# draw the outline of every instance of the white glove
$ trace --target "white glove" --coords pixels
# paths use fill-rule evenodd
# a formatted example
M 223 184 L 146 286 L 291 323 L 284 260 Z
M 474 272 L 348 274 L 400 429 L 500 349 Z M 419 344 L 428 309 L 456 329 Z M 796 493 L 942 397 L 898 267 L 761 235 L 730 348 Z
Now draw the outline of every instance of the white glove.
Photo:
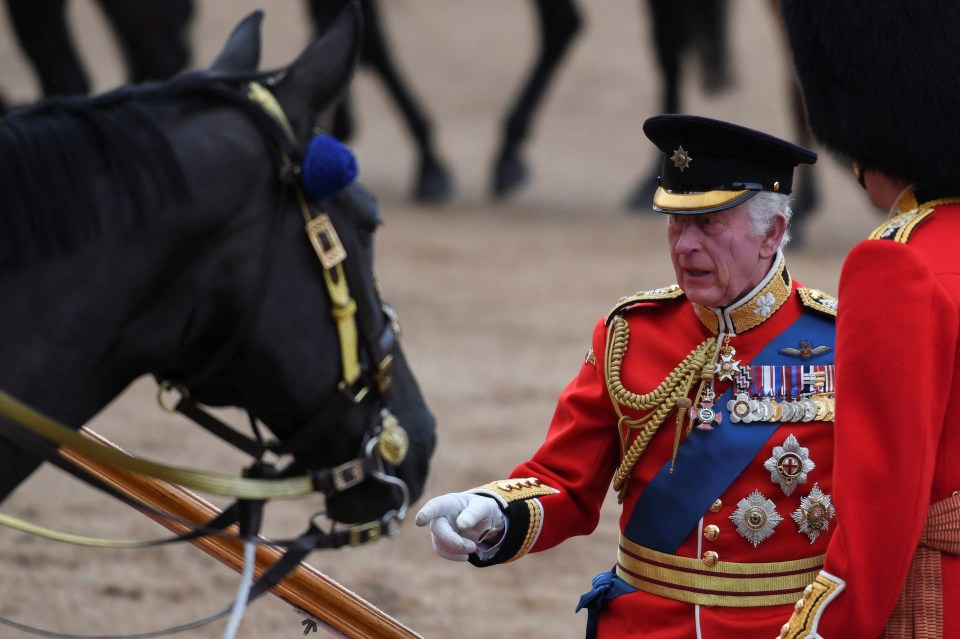
M 415 520 L 417 526 L 430 525 L 433 548 L 439 556 L 454 561 L 466 561 L 470 554 L 477 552 L 477 544 L 484 540 L 496 542 L 503 533 L 505 526 L 504 518 L 495 499 L 471 493 L 460 493 L 442 495 L 429 500 L 418 513 Z

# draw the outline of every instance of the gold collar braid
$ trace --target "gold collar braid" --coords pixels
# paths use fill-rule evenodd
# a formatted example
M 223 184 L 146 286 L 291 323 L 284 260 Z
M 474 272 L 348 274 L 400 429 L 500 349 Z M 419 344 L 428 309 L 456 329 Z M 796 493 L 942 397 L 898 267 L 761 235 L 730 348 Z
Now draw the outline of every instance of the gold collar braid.
M 693 384 L 699 379 L 702 383 L 713 378 L 715 367 L 714 361 L 717 348 L 716 338 L 709 338 L 694 349 L 667 377 L 658 387 L 649 393 L 641 395 L 631 392 L 624 387 L 621 380 L 621 368 L 629 340 L 629 325 L 621 315 L 613 319 L 608 330 L 605 358 L 607 388 L 618 416 L 618 431 L 620 435 L 623 458 L 614 476 L 613 486 L 619 493 L 622 501 L 627 479 L 652 438 L 669 414 L 677 408 L 678 414 L 676 449 L 678 442 L 684 409 L 692 405 L 689 396 Z M 639 411 L 653 411 L 639 419 L 631 419 L 622 413 L 621 405 Z M 627 438 L 624 426 L 642 429 L 627 449 Z
M 897 201 L 891 209 L 887 221 L 876 229 L 867 238 L 871 240 L 885 239 L 903 243 L 908 242 L 913 231 L 918 226 L 934 212 L 937 206 L 960 203 L 960 198 L 946 198 L 918 203 L 913 187 L 909 187 L 899 196 Z
M 702 305 L 694 303 L 695 310 L 702 323 L 714 334 L 721 332 L 733 334 L 739 334 L 760 325 L 777 311 L 789 297 L 792 289 L 792 280 L 787 270 L 782 252 L 778 252 L 777 258 L 764 280 L 741 300 L 730 306 L 722 309 Z

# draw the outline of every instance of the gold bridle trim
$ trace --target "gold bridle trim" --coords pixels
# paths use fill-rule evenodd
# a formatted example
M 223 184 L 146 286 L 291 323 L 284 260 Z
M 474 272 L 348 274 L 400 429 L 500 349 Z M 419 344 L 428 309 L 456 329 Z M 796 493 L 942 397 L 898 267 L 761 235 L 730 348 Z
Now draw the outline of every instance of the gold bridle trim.
M 332 312 L 340 339 L 344 386 L 348 387 L 359 379 L 362 369 L 359 361 L 357 332 L 355 318 L 357 306 L 350 294 L 342 264 L 346 257 L 346 253 L 328 216 L 320 210 L 314 212 L 307 202 L 302 191 L 297 189 L 298 200 L 305 225 L 305 231 L 323 267 L 323 276 L 333 307 Z M 270 91 L 257 82 L 249 82 L 248 87 L 248 97 L 274 118 L 292 140 L 296 140 L 292 127 L 279 103 Z M 290 158 L 283 152 L 283 163 L 291 165 Z

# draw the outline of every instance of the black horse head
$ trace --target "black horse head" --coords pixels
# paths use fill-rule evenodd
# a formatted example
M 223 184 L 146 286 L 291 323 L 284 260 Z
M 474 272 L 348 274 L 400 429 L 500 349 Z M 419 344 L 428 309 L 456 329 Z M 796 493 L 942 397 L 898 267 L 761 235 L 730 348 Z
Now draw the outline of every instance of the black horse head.
M 434 422 L 398 344 L 394 340 L 394 318 L 381 296 L 373 271 L 373 235 L 381 219 L 374 199 L 356 184 L 312 202 L 297 184 L 304 152 L 319 114 L 336 103 L 351 78 L 362 28 L 359 11 L 352 3 L 337 22 L 287 67 L 270 73 L 258 72 L 261 14 L 255 13 L 237 27 L 213 66 L 160 83 L 129 87 L 92 99 L 53 99 L 13 115 L 0 123 L 0 171 L 5 185 L 0 200 L 0 293 L 6 301 L 0 317 L 1 389 L 66 424 L 77 427 L 99 411 L 135 379 L 147 373 L 174 384 L 198 403 L 239 406 L 264 423 L 281 443 L 293 441 L 297 469 L 316 470 L 363 456 L 386 413 L 394 414 L 410 439 L 409 453 L 387 469 L 407 484 L 412 499 L 421 494 L 434 441 Z M 400 496 L 394 483 L 364 482 L 327 500 L 331 515 L 342 521 L 366 520 L 397 506 Z M 0 496 L 9 492 L 41 461 L 0 439 Z M 328 219 L 333 229 L 312 235 L 324 248 L 338 241 L 346 255 L 335 268 L 322 264 L 304 229 L 305 220 Z M 328 279 L 344 285 L 357 311 L 347 317 L 332 299 Z M 359 363 L 357 373 L 347 376 L 348 359 Z M 269 95 L 270 105 L 250 95 Z

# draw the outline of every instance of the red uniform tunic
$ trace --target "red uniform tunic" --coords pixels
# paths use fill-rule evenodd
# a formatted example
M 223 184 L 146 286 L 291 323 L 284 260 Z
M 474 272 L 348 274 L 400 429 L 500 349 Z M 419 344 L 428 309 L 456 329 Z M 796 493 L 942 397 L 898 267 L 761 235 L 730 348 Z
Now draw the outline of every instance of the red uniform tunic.
M 617 561 L 617 571 L 604 576 L 610 589 L 592 601 L 599 613 L 598 636 L 612 638 L 769 639 L 778 633 L 802 589 L 816 574 L 833 528 L 832 509 L 818 523 L 804 519 L 818 490 L 829 508 L 832 489 L 832 415 L 804 413 L 799 409 L 772 414 L 752 405 L 756 421 L 736 423 L 727 406 L 739 377 L 714 380 L 716 420 L 707 419 L 687 436 L 685 420 L 673 469 L 677 409 L 670 411 L 631 471 L 622 495 L 621 550 L 611 548 L 611 565 Z M 600 510 L 624 453 L 641 431 L 621 424 L 610 389 L 607 350 L 613 324 L 621 317 L 630 331 L 618 374 L 624 390 L 640 395 L 654 391 L 699 344 L 726 334 L 736 353 L 728 359 L 752 377 L 746 393 L 753 399 L 772 394 L 768 406 L 810 393 L 812 386 L 800 379 L 816 368 L 818 397 L 827 397 L 832 390 L 835 299 L 792 282 L 780 258 L 765 280 L 738 305 L 721 311 L 690 303 L 675 286 L 626 298 L 594 331 L 591 350 L 581 370 L 561 394 L 544 443 L 530 460 L 521 464 L 504 480 L 476 489 L 500 500 L 508 519 L 508 533 L 494 558 L 471 559 L 477 566 L 512 561 L 526 553 L 546 550 L 573 536 L 591 533 L 598 524 Z M 627 419 L 639 419 L 651 412 L 618 406 Z M 761 565 L 778 573 L 754 580 L 753 567 Z M 688 397 L 696 404 L 700 379 L 697 375 Z M 751 513 L 770 526 L 751 528 Z M 669 563 L 666 576 L 658 572 L 661 559 Z
M 841 312 L 838 319 L 837 422 L 835 493 L 839 523 L 826 554 L 822 587 L 791 619 L 792 628 L 784 636 L 879 638 L 904 587 L 931 505 L 956 495 L 960 487 L 960 430 L 951 422 L 960 409 L 960 261 L 960 198 L 917 205 L 912 192 L 900 198 L 889 221 L 851 251 L 843 267 L 840 284 Z M 960 631 L 960 557 L 944 553 L 938 557 L 940 581 L 921 597 L 926 611 L 917 617 L 917 624 L 933 621 L 935 600 L 942 596 L 942 633 L 888 630 L 890 636 L 956 637 Z

